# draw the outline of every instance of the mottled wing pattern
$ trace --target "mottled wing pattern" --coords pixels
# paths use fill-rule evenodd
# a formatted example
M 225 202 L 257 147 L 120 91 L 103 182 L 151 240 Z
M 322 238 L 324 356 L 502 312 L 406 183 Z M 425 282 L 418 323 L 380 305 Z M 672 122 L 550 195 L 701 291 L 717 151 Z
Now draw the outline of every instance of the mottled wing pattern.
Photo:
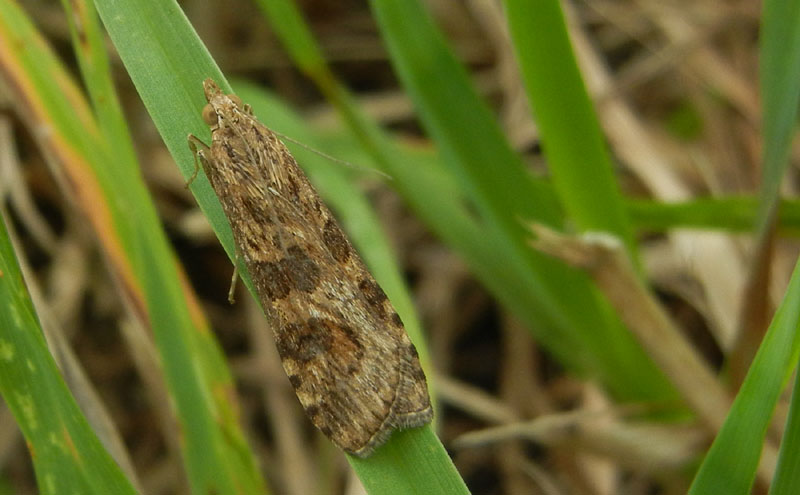
M 422 426 L 433 418 L 425 380 L 416 352 L 395 310 L 284 145 L 240 103 L 222 94 L 213 82 L 206 80 L 206 95 L 218 118 L 212 129 L 212 146 L 200 159 L 231 223 L 240 256 L 244 259 L 266 312 L 272 324 L 283 365 L 305 411 L 315 425 L 345 451 L 365 457 L 386 440 L 393 429 Z

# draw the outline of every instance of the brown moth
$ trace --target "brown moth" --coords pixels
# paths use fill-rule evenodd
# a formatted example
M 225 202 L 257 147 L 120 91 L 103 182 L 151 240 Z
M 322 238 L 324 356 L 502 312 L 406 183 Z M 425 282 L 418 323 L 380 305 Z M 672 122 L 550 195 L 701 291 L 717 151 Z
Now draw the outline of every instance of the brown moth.
M 218 196 L 232 228 L 237 251 L 247 267 L 264 310 L 273 329 L 282 364 L 308 417 L 325 435 L 346 452 L 365 458 L 386 441 L 393 430 L 416 427 L 430 423 L 433 413 L 417 352 L 407 335 L 400 318 L 284 144 L 235 95 L 225 95 L 210 78 L 203 83 L 207 103 L 202 118 L 211 127 L 212 139 L 210 148 L 190 134 L 189 143 Z

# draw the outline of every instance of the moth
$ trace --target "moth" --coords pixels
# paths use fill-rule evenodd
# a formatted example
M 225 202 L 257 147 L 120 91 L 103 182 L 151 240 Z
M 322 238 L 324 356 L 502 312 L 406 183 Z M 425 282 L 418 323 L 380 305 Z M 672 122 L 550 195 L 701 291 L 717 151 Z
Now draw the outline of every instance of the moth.
M 208 103 L 202 111 L 203 119 L 211 128 L 212 139 L 210 147 L 191 134 L 188 142 L 221 203 L 232 228 L 237 254 L 245 263 L 273 332 L 283 366 L 305 411 L 312 423 L 345 452 L 361 457 L 366 457 L 386 441 L 393 430 L 423 426 L 431 421 L 433 413 L 417 351 L 409 339 L 398 314 L 284 144 L 234 95 L 225 95 L 212 79 L 202 82 Z

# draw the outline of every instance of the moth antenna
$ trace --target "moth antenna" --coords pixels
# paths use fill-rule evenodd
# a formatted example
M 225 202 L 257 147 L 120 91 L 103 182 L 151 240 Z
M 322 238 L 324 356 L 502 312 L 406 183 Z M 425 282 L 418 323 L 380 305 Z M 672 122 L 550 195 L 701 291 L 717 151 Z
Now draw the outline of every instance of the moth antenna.
M 392 176 L 382 171 L 375 168 L 357 165 L 347 161 L 339 159 L 314 148 L 307 145 L 284 134 L 274 130 L 272 130 L 275 134 L 281 138 L 299 146 L 306 150 L 335 163 L 357 170 L 375 173 L 390 181 L 394 180 Z

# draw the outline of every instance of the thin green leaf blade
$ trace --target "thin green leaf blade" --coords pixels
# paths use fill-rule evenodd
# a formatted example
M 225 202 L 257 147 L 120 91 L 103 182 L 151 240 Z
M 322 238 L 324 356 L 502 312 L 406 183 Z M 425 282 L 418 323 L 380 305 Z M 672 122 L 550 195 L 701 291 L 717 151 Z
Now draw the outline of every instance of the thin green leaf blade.
M 430 494 L 467 495 L 469 491 L 451 461 L 443 464 L 440 459 L 450 459 L 430 426 L 417 429 L 395 432 L 392 440 L 368 459 L 347 458 L 369 493 L 385 495 L 426 495 Z M 374 466 L 381 466 L 380 471 Z
M 547 0 L 534 3 L 524 0 L 505 0 L 506 15 L 527 94 L 535 115 L 552 179 L 553 185 L 566 212 L 581 230 L 609 232 L 623 240 L 631 257 L 637 260 L 637 251 L 632 228 L 624 207 L 602 131 L 582 80 L 570 43 L 560 3 L 556 0 Z
M 27 291 L 3 220 L 0 215 L 0 333 L 0 392 L 11 410 L 33 453 L 32 457 L 38 484 L 42 493 L 129 494 L 134 495 L 135 491 L 91 429 L 66 386 L 44 340 L 43 334 Z
M 723 427 L 715 440 L 692 485 L 690 494 L 720 493 L 741 494 L 749 493 L 761 453 L 766 430 L 779 396 L 797 362 L 799 342 L 798 323 L 800 319 L 800 263 L 795 269 L 781 305 L 774 317 Z M 763 8 L 760 76 L 762 100 L 764 108 L 764 145 L 763 152 L 764 180 L 761 193 L 761 202 L 757 219 L 759 231 L 764 232 L 778 202 L 778 190 L 787 162 L 789 147 L 800 100 L 800 2 L 793 0 L 766 0 Z
M 552 260 L 531 252 L 522 220 L 536 220 L 552 226 L 561 223 L 560 214 L 549 187 L 529 175 L 520 159 L 511 149 L 489 110 L 472 89 L 462 65 L 460 66 L 418 1 L 372 0 L 371 5 L 399 76 L 414 101 L 423 122 L 440 150 L 448 171 L 459 186 L 467 203 L 478 211 L 480 228 L 488 239 L 490 255 L 471 265 L 492 272 L 493 281 L 482 277 L 483 282 L 497 292 L 502 301 L 536 333 L 536 337 L 560 360 L 573 369 L 596 376 L 620 397 L 640 399 L 674 397 L 674 391 L 584 276 Z
M 751 232 L 758 213 L 759 203 L 758 198 L 743 196 L 697 198 L 679 202 L 665 202 L 646 199 L 627 199 L 625 205 L 637 231 L 666 232 L 673 229 L 688 228 L 746 233 Z M 780 201 L 778 221 L 778 230 L 781 235 L 800 235 L 800 201 L 789 199 Z
M 21 13 L 12 19 L 13 4 L 3 3 L 3 20 L 16 38 L 3 32 L 3 38 L 19 40 L 6 46 L 23 48 L 16 54 L 24 69 L 15 73 L 17 85 L 36 111 L 34 122 L 46 122 L 52 131 L 40 142 L 55 158 L 54 164 L 63 168 L 77 194 L 80 203 L 109 259 L 122 293 L 127 297 L 140 324 L 152 329 L 158 343 L 163 344 L 165 338 L 176 337 L 180 342 L 167 350 L 161 345 L 164 366 L 183 427 L 199 417 L 208 428 L 184 428 L 184 445 L 193 487 L 199 492 L 236 490 L 242 493 L 263 493 L 263 484 L 236 422 L 235 407 L 228 397 L 219 393 L 233 388 L 230 377 L 220 358 L 220 351 L 200 314 L 191 312 L 197 304 L 182 284 L 183 278 L 179 272 L 132 153 L 132 146 L 118 110 L 107 102 L 98 112 L 109 116 L 101 130 L 81 94 L 62 66 Z M 95 103 L 114 96 L 109 74 L 94 69 L 99 50 L 88 45 L 77 52 L 84 61 L 90 90 L 96 93 Z M 84 28 L 91 29 L 88 23 L 96 22 L 92 15 L 83 16 Z M 199 469 L 192 470 L 192 456 L 204 462 Z M 87 43 L 102 43 L 99 36 L 88 36 Z M 152 290 L 142 292 L 143 285 Z
M 800 443 L 800 376 L 795 376 L 795 381 L 786 429 L 783 435 L 777 469 L 769 491 L 769 495 L 792 495 L 800 493 L 800 451 L 797 447 Z
M 800 262 L 793 273 L 783 300 L 777 311 L 722 428 L 705 458 L 692 484 L 690 495 L 701 495 L 723 493 L 733 495 L 749 493 L 757 468 L 767 428 L 779 397 L 797 363 L 800 350 Z
M 762 12 L 760 58 L 759 70 L 761 99 L 763 108 L 763 147 L 762 151 L 763 171 L 763 181 L 761 191 L 761 202 L 758 220 L 758 229 L 763 229 L 770 213 L 777 204 L 779 193 L 779 187 L 788 163 L 789 147 L 795 129 L 798 105 L 800 101 L 800 0 L 765 0 Z

